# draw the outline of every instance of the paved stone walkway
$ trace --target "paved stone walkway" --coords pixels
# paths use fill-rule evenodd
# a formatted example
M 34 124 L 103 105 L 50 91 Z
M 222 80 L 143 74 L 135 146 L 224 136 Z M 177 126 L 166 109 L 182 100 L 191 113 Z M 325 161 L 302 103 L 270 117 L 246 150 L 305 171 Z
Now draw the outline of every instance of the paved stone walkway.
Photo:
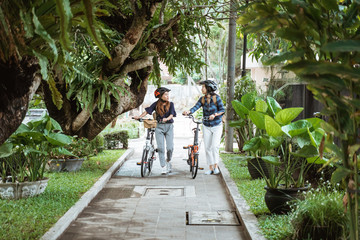
M 199 170 L 196 180 L 190 177 L 189 167 L 182 157 L 186 155 L 181 146 L 189 143 L 189 138 L 176 138 L 173 162 L 173 172 L 167 175 L 161 175 L 159 160 L 155 160 L 153 171 L 150 177 L 144 178 L 140 177 L 140 166 L 135 164 L 141 157 L 143 140 L 139 139 L 130 143 L 130 147 L 134 147 L 136 150 L 131 158 L 127 160 L 119 170 L 110 180 L 98 195 L 70 226 L 60 239 L 172 239 L 244 239 L 243 229 L 240 225 L 219 175 L 204 175 L 205 170 Z M 215 225 L 217 220 L 213 214 L 235 216 L 234 226 L 230 225 Z M 196 218 L 199 214 L 203 225 L 189 225 L 189 215 Z M 206 167 L 203 160 L 201 166 Z
M 154 163 L 152 174 L 148 177 L 142 178 L 140 174 L 140 167 L 135 163 L 140 161 L 145 138 L 130 140 L 129 147 L 135 151 L 127 151 L 101 179 L 43 236 L 41 240 L 58 239 L 64 240 L 75 239 L 172 239 L 204 239 L 208 240 L 249 239 L 264 240 L 263 236 L 259 232 L 255 216 L 250 212 L 249 208 L 237 191 L 237 187 L 230 177 L 229 173 L 222 163 L 220 163 L 221 175 L 205 175 L 204 173 L 207 169 L 203 147 L 200 144 L 200 166 L 205 170 L 199 170 L 196 179 L 191 178 L 189 168 L 185 160 L 187 152 L 181 147 L 192 143 L 191 124 L 190 120 L 182 117 L 176 119 L 174 144 L 175 146 L 172 163 L 173 167 L 173 172 L 167 175 L 162 175 L 158 158 Z

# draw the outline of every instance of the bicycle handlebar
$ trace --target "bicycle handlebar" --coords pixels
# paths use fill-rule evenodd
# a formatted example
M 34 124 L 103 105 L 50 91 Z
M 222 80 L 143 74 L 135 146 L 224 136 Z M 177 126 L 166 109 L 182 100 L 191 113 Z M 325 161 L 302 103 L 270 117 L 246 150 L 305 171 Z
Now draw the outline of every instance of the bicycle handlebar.
M 146 119 L 142 118 L 136 119 L 133 117 L 131 118 L 140 122 L 143 122 L 145 120 L 154 120 L 156 119 Z M 165 122 L 164 122 L 161 118 L 160 120 L 156 120 L 158 123 L 167 123 Z
M 193 122 L 199 124 L 203 123 L 204 119 L 205 121 L 209 120 L 209 117 L 205 117 L 204 115 L 201 119 L 202 120 L 196 121 L 194 116 L 191 114 L 187 114 L 189 115 L 185 115 L 186 117 L 191 118 Z

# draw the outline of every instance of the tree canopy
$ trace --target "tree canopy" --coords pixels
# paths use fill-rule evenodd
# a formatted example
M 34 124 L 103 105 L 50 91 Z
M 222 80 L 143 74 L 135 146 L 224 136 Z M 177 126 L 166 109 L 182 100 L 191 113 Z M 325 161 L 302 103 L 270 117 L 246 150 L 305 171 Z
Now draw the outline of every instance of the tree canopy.
M 35 93 L 40 94 L 44 100 L 50 116 L 57 120 L 67 134 L 85 137 L 92 139 L 115 118 L 122 113 L 138 107 L 143 101 L 150 78 L 155 84 L 160 85 L 160 73 L 159 60 L 168 66 L 170 74 L 178 70 L 185 72 L 198 72 L 204 64 L 201 60 L 202 49 L 196 40 L 196 36 L 208 37 L 210 32 L 211 18 L 216 18 L 224 9 L 225 3 L 214 0 L 119 0 L 26 0 L 17 1 L 5 0 L 0 2 L 0 72 L 2 76 L 0 83 L 0 144 L 4 142 L 17 128 L 25 116 L 29 102 Z

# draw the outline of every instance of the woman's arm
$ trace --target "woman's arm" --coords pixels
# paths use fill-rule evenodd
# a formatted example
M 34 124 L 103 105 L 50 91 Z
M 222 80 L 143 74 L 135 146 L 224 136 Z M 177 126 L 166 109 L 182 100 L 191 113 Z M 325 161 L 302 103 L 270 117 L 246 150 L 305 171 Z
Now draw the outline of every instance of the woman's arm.
M 215 113 L 209 116 L 209 120 L 213 120 L 215 117 L 223 115 L 225 113 L 225 109 L 222 101 L 220 97 L 219 96 L 215 96 L 217 97 L 217 110 L 219 110 Z
M 170 114 L 167 118 L 163 118 L 163 121 L 166 122 L 172 119 L 173 117 L 172 113 L 171 116 Z
M 132 117 L 135 119 L 139 119 L 142 118 L 148 114 L 147 111 L 144 111 L 141 115 Z
M 220 116 L 224 114 L 224 112 L 218 112 L 209 116 L 209 120 L 213 120 L 215 117 Z
M 200 97 L 196 104 L 188 111 L 184 111 L 183 114 L 183 115 L 187 115 L 191 113 L 191 114 L 198 110 L 202 105 L 201 101 L 201 97 Z

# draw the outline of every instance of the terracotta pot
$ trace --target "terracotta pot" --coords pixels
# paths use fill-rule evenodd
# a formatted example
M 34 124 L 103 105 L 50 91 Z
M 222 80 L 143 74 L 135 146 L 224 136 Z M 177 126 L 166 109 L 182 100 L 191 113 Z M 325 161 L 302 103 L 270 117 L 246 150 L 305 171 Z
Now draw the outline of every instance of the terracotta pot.
M 285 214 L 291 211 L 290 206 L 286 203 L 288 202 L 297 199 L 302 199 L 303 197 L 303 192 L 309 189 L 311 187 L 309 186 L 298 188 L 290 188 L 286 189 L 281 187 L 274 189 L 275 188 L 270 188 L 266 186 L 265 202 L 267 206 L 271 213 L 280 214 Z
M 42 180 L 31 182 L 9 183 L 0 183 L 0 198 L 3 199 L 18 199 L 36 196 L 44 192 L 47 186 L 48 180 L 47 178 Z
M 48 162 L 48 170 L 55 172 L 66 171 L 70 172 L 77 171 L 81 168 L 82 165 L 85 158 L 79 158 L 77 159 L 53 159 Z

